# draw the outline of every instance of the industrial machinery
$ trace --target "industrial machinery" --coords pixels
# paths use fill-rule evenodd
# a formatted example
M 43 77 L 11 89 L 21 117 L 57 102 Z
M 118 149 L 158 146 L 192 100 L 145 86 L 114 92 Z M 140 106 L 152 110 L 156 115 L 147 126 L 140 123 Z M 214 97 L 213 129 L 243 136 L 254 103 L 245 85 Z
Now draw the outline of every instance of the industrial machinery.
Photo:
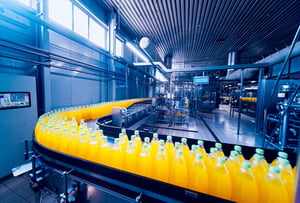
M 298 145 L 300 133 L 300 93 L 299 88 L 300 84 L 288 83 L 289 84 L 284 84 L 279 87 L 277 96 L 278 98 L 278 102 L 276 106 L 278 113 L 268 114 L 266 119 L 267 121 L 265 127 L 265 133 L 266 131 L 265 140 L 266 140 L 265 145 L 270 144 L 282 150 L 287 148 L 289 149 L 296 150 Z

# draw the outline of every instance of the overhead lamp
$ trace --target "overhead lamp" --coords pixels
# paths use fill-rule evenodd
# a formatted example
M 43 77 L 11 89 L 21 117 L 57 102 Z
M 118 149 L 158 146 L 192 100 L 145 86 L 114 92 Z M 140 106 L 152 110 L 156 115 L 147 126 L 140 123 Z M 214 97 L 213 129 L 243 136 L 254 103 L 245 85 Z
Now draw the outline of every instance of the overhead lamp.
M 141 59 L 145 62 L 149 62 L 149 59 L 139 50 L 131 43 L 130 42 L 126 42 L 126 46 L 131 50 Z

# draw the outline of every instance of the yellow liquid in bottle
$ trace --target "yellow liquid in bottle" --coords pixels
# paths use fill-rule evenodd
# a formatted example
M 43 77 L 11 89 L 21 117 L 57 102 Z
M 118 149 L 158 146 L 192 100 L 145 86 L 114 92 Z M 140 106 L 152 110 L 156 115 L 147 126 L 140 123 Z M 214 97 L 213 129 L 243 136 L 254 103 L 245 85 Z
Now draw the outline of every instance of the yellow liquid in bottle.
M 202 154 L 198 153 L 195 160 L 189 169 L 188 188 L 202 193 L 207 193 L 208 191 L 208 176 L 207 169 L 204 162 Z
M 167 182 L 169 181 L 169 164 L 165 150 L 165 148 L 163 147 L 161 147 L 154 160 L 153 165 L 153 178 L 154 178 L 160 181 Z
M 138 158 L 136 154 L 134 146 L 132 141 L 129 141 L 125 152 L 124 161 L 124 170 L 128 171 L 132 173 L 136 173 L 137 171 L 137 158 Z
M 187 187 L 188 173 L 186 163 L 184 159 L 182 150 L 178 150 L 175 158 L 172 164 L 170 169 L 169 182 L 172 184 L 182 187 L 186 188 Z

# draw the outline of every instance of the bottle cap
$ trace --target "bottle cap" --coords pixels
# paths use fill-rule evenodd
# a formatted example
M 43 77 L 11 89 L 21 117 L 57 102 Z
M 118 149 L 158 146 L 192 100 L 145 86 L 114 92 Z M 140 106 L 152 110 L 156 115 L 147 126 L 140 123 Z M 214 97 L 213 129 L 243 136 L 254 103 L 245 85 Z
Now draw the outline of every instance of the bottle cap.
M 107 136 L 102 136 L 102 140 L 107 141 Z
M 222 144 L 220 143 L 215 143 L 215 147 L 218 148 L 222 148 Z
M 203 157 L 204 156 L 200 153 L 197 153 L 196 155 L 197 159 L 202 159 Z
M 94 133 L 93 132 L 90 136 L 90 137 L 95 138 L 96 138 L 96 134 Z
M 177 148 L 181 146 L 181 143 L 179 142 L 175 142 L 175 147 Z
M 131 140 L 135 140 L 136 139 L 136 135 L 131 135 Z
M 172 140 L 172 136 L 170 135 L 168 135 L 167 138 L 167 140 Z
M 288 158 L 288 154 L 284 152 L 278 152 L 278 156 L 286 159 Z
M 120 140 L 118 139 L 120 138 L 115 138 L 114 141 L 115 144 L 118 144 Z
M 123 135 L 123 133 L 119 133 L 119 137 L 122 137 Z
M 187 143 L 187 139 L 186 138 L 182 138 L 181 141 L 183 143 Z
M 158 138 L 158 134 L 156 133 L 154 133 L 153 136 L 154 138 Z
M 149 145 L 147 143 L 143 143 L 143 148 L 148 148 Z
M 250 169 L 251 167 L 251 163 L 248 161 L 246 160 L 242 162 L 242 166 L 245 168 L 246 168 Z
M 259 148 L 256 148 L 255 152 L 259 154 L 263 154 L 262 155 L 264 154 L 264 150 Z
M 149 137 L 145 137 L 144 140 L 145 142 L 149 143 L 150 142 L 150 138 Z
M 210 149 L 210 153 L 217 153 L 218 150 L 216 148 L 212 147 Z
M 226 162 L 226 158 L 224 157 L 218 157 L 218 163 L 225 163 Z
M 162 139 L 160 139 L 159 142 L 160 145 L 164 145 L 164 140 Z
M 237 151 L 232 150 L 230 153 L 230 155 L 235 157 L 239 155 Z
M 278 174 L 280 174 L 280 168 L 276 166 L 270 166 L 270 172 Z
M 128 141 L 128 145 L 130 146 L 134 143 L 132 141 Z
M 234 150 L 238 152 L 241 152 L 242 151 L 242 147 L 238 145 L 234 145 Z
M 103 134 L 103 130 L 101 129 L 99 130 L 98 130 L 100 134 Z
M 122 133 L 126 133 L 126 129 L 122 129 L 121 131 Z
M 159 146 L 159 151 L 162 152 L 166 151 L 165 150 L 165 149 L 162 145 L 160 148 Z
M 192 145 L 192 150 L 194 151 L 198 149 L 199 148 L 198 145 Z
M 135 135 L 139 135 L 139 131 L 137 130 L 135 130 L 134 133 Z
M 197 144 L 200 145 L 204 145 L 204 141 L 200 140 L 198 140 Z

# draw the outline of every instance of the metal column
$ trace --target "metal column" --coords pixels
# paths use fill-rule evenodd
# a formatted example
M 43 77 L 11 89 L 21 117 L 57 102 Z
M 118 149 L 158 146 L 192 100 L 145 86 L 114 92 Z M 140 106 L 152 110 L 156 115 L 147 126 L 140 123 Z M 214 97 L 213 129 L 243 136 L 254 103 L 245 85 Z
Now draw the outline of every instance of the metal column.
M 237 135 L 241 134 L 240 133 L 240 126 L 241 118 L 242 104 L 243 88 L 244 73 L 244 69 L 241 69 L 241 76 L 240 85 L 240 89 L 239 104 L 239 109 L 238 120 Z

